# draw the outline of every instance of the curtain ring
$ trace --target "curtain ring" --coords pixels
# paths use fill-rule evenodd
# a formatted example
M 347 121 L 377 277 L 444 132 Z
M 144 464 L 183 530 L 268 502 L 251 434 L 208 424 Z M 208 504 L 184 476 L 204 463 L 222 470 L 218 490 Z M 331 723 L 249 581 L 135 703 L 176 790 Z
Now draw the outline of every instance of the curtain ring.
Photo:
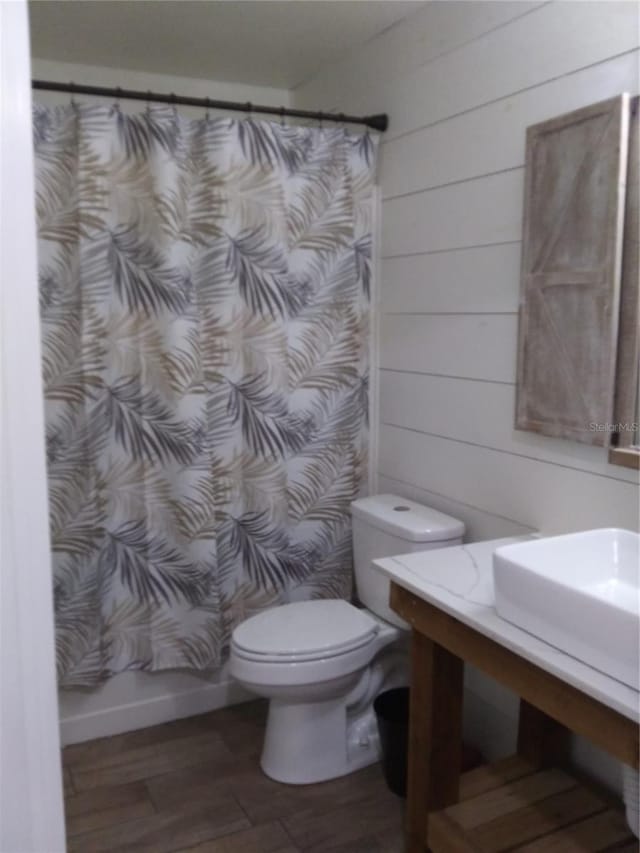
M 147 96 L 146 109 L 147 117 L 151 116 L 150 115 L 151 107 L 151 94 L 152 94 L 151 90 L 147 90 Z
M 72 80 L 69 84 L 70 98 L 70 105 L 75 108 L 76 108 L 77 105 L 74 96 L 75 89 L 75 85 L 73 81 Z
M 174 117 L 177 117 L 177 111 L 176 96 L 174 92 L 170 93 L 170 102 L 173 108 Z
M 251 118 L 252 114 L 253 106 L 251 102 L 246 102 L 246 106 L 247 118 Z
M 281 105 L 280 112 L 280 118 L 281 116 L 280 123 L 283 128 L 284 127 L 286 126 L 285 117 L 285 107 Z
M 339 113 L 338 116 L 338 118 L 343 129 L 345 128 L 345 114 L 343 113 Z
M 205 99 L 205 121 L 208 122 L 210 118 L 210 100 L 207 96 Z
M 116 87 L 115 91 L 116 95 L 116 99 L 114 105 L 115 109 L 119 111 L 120 111 L 120 102 L 122 90 L 121 87 Z
M 318 114 L 318 129 L 323 129 L 323 123 L 324 113 L 320 112 Z

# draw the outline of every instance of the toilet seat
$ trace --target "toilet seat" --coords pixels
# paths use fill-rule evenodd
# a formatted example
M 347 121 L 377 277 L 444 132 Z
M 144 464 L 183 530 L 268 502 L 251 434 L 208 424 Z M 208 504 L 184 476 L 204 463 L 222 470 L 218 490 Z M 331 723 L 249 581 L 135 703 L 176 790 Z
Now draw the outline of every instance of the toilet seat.
M 370 644 L 379 631 L 380 626 L 368 613 L 357 608 L 345 601 L 336 599 L 297 602 L 280 606 L 254 616 L 237 626 L 233 633 L 232 646 L 234 653 L 246 660 L 280 663 L 300 663 L 322 660 L 348 654 Z

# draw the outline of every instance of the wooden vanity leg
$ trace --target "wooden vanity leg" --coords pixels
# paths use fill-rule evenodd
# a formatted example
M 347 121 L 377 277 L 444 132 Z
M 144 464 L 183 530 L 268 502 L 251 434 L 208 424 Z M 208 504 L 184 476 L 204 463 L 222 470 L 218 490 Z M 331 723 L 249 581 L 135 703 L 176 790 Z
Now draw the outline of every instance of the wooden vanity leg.
M 562 765 L 567 757 L 570 740 L 570 733 L 567 728 L 534 706 L 521 699 L 519 713 L 517 751 L 519 755 L 537 766 Z
M 427 849 L 428 813 L 458 801 L 462 742 L 463 661 L 414 629 L 411 640 L 411 690 L 408 769 L 407 824 L 407 853 L 424 853 Z

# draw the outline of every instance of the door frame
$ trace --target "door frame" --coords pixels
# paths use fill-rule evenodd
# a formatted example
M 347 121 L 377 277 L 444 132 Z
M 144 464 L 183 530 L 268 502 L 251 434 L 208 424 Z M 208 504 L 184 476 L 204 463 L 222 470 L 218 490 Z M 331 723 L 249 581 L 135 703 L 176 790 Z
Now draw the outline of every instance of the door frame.
M 24 0 L 0 3 L 0 476 L 0 851 L 30 853 L 65 853 L 65 838 L 54 648 L 54 626 L 44 441 L 43 394 L 41 380 L 31 108 L 30 57 L 27 4 Z

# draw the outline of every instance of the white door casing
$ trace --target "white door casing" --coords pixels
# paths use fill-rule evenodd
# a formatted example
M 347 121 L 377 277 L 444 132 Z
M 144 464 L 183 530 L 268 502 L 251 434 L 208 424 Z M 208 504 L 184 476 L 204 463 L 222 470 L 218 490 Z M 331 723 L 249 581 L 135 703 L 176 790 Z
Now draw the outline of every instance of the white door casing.
M 0 402 L 0 853 L 64 853 L 65 843 L 54 654 L 52 587 L 48 525 L 38 306 L 31 110 L 30 65 L 27 8 L 25 0 L 0 3 Z

